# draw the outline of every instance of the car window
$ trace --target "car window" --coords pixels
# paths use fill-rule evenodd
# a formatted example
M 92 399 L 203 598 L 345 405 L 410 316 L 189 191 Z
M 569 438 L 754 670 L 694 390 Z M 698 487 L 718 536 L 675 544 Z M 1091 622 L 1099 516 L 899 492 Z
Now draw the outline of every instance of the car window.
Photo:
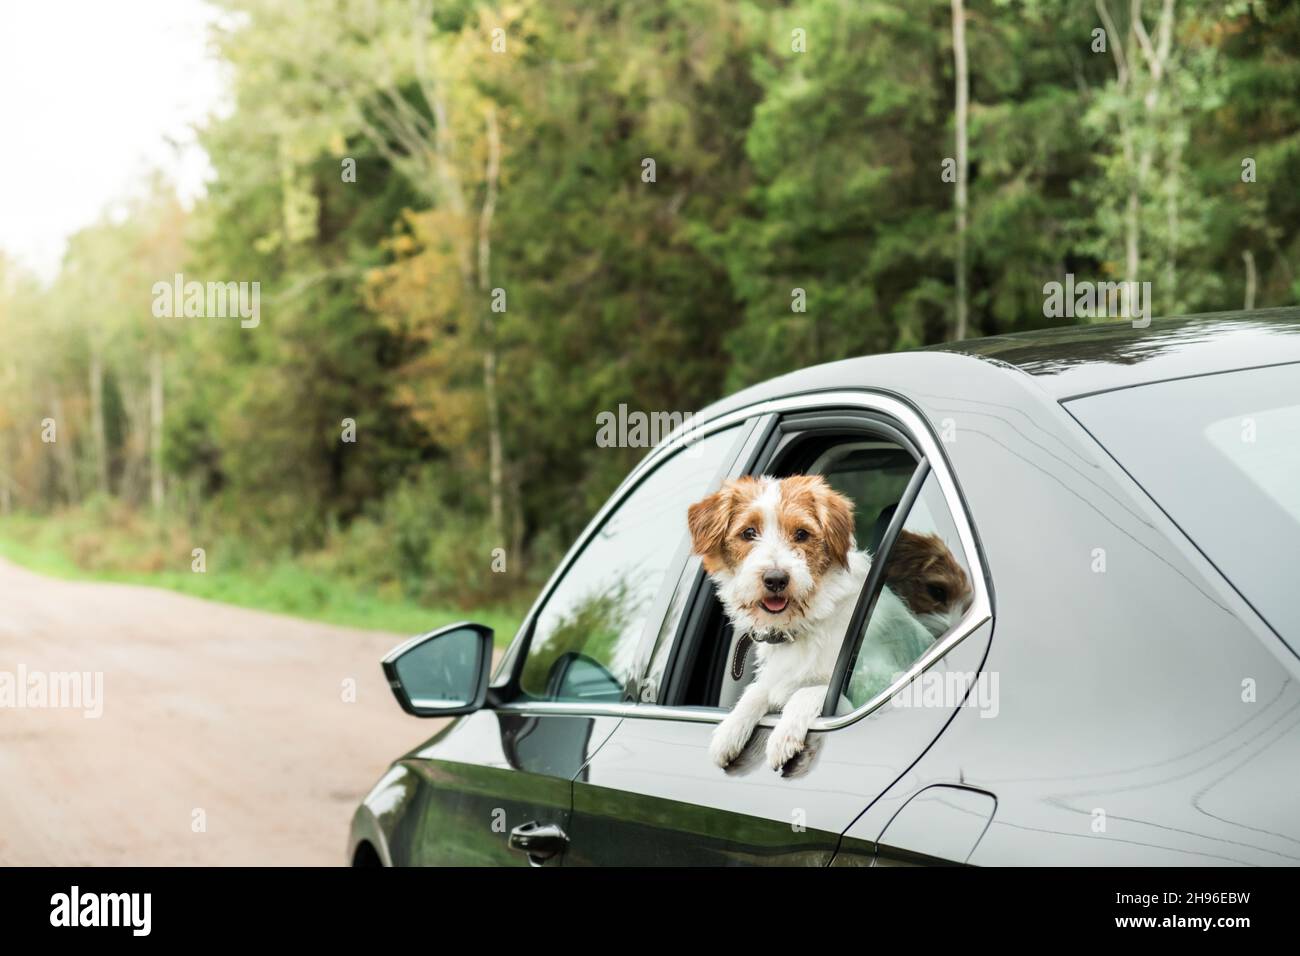
M 707 706 L 730 710 L 756 675 L 757 647 L 749 636 L 737 633 L 720 606 L 712 585 L 705 583 L 704 603 L 692 612 L 689 598 L 700 575 L 700 561 L 694 558 L 685 568 L 662 626 L 642 686 L 641 700 L 684 706 Z M 834 490 L 849 498 L 854 504 L 854 539 L 857 547 L 874 555 L 919 465 L 913 451 L 883 434 L 873 435 L 865 429 L 829 436 L 818 431 L 794 432 L 763 472 L 779 476 L 798 474 L 820 474 Z M 925 494 L 914 506 L 908 545 L 926 544 L 922 536 L 936 529 L 944 541 L 957 541 L 956 529 L 946 511 L 931 507 Z M 683 617 L 692 613 L 695 621 L 677 649 L 673 640 Z M 913 618 L 919 654 L 926 624 Z M 935 610 L 917 599 L 923 614 Z M 680 660 L 673 663 L 673 650 L 678 650 Z M 670 679 L 667 674 L 670 667 L 676 672 Z M 942 496 L 935 485 L 931 494 Z
M 1300 605 L 1294 600 L 1295 557 L 1300 547 L 1300 365 L 1291 364 L 1150 384 L 1068 401 L 1066 408 L 1146 491 L 1292 649 L 1300 651 Z
M 520 690 L 527 700 L 593 702 L 619 701 L 634 664 L 637 648 L 653 604 L 677 550 L 685 539 L 687 506 L 709 492 L 732 457 L 742 429 L 734 427 L 711 434 L 672 454 L 640 483 L 606 519 L 562 577 L 538 616 L 521 673 Z
M 850 713 L 887 688 L 923 654 L 957 625 L 973 600 L 971 572 L 959 540 L 956 525 L 933 471 L 929 472 L 890 550 L 882 557 L 885 562 L 882 582 L 847 672 L 848 676 L 836 712 Z M 883 560 L 877 553 L 872 560 Z

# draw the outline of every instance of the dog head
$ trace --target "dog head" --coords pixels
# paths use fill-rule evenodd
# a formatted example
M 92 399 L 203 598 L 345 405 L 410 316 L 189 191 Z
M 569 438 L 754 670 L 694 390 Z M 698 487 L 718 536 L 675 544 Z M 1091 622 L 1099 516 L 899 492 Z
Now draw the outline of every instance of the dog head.
M 890 553 L 885 572 L 885 583 L 908 607 L 927 629 L 936 638 L 954 626 L 970 606 L 973 596 L 966 573 L 939 536 L 902 530 Z
M 727 483 L 722 489 L 689 507 L 688 520 L 694 553 L 702 557 L 704 567 L 718 586 L 718 595 L 735 625 L 748 631 L 758 640 L 786 641 L 795 635 L 813 603 L 824 577 L 838 568 L 846 568 L 853 545 L 853 504 L 818 476 L 795 476 L 782 479 L 745 477 Z

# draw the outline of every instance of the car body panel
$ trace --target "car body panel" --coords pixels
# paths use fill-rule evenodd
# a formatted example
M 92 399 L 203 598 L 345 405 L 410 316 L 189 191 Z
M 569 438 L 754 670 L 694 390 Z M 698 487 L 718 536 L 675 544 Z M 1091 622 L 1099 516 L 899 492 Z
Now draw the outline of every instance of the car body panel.
M 510 830 L 527 822 L 554 824 L 567 831 L 572 801 L 572 779 L 618 724 L 618 718 L 501 713 L 488 709 L 457 719 L 437 736 L 402 759 L 363 802 L 371 811 L 367 837 L 377 829 L 383 836 L 382 857 L 391 865 L 426 865 L 452 862 L 462 865 L 528 865 L 528 858 L 507 846 Z M 547 862 L 547 866 L 563 863 L 562 858 Z
M 728 865 L 732 864 L 827 865 L 849 823 L 904 772 L 940 733 L 962 703 L 951 706 L 884 706 L 846 726 L 810 733 L 807 749 L 780 775 L 767 766 L 763 751 L 769 730 L 761 727 L 737 761 L 725 772 L 713 765 L 706 751 L 715 723 L 628 715 L 575 782 L 570 858 L 576 862 L 645 865 Z M 977 675 L 988 646 L 990 625 L 986 623 L 960 642 L 932 667 L 931 674 Z
M 879 838 L 876 865 L 904 865 L 912 863 L 963 863 L 969 858 L 995 815 L 997 802 L 994 796 L 986 792 L 962 786 L 931 785 L 913 795 L 895 815 Z

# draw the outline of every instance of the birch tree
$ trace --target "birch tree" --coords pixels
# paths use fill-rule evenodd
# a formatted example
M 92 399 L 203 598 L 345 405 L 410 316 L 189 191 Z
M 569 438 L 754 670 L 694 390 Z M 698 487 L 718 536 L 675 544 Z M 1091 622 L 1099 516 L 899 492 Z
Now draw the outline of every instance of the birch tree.
M 956 268 L 955 272 L 956 318 L 955 339 L 960 340 L 967 337 L 968 311 L 966 245 L 968 201 L 967 190 L 968 168 L 967 148 L 969 89 L 964 4 L 963 0 L 952 0 L 952 33 L 955 87 L 956 188 L 955 193 L 956 230 Z

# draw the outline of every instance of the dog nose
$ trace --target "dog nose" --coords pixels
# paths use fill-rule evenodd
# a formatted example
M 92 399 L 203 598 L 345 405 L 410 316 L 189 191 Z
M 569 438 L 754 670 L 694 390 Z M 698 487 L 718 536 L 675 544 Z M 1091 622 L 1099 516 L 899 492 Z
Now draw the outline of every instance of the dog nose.
M 763 584 L 768 591 L 776 593 L 785 589 L 789 582 L 789 575 L 785 572 L 773 569 L 765 572 L 763 576 Z

